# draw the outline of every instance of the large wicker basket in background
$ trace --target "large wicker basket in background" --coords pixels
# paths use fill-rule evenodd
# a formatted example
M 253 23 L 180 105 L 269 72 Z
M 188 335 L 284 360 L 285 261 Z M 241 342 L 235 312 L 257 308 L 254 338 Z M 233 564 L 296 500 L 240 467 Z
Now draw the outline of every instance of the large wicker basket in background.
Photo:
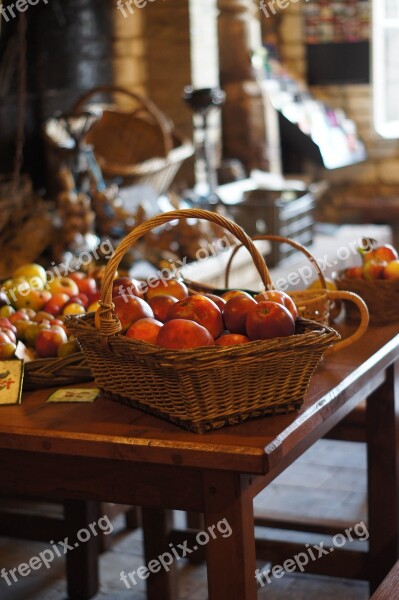
M 368 308 L 370 316 L 370 323 L 375 324 L 384 324 L 399 321 L 399 280 L 376 280 L 370 281 L 362 279 L 346 278 L 343 272 L 335 278 L 337 286 L 340 290 L 346 290 L 358 294 L 365 302 Z M 353 321 L 357 321 L 360 317 L 349 303 L 346 308 L 348 318 Z
M 121 243 L 108 263 L 103 283 L 99 329 L 95 326 L 94 315 L 67 318 L 68 326 L 78 338 L 99 387 L 106 397 L 137 407 L 199 433 L 225 425 L 239 423 L 248 418 L 296 410 L 301 406 L 311 377 L 323 354 L 340 336 L 330 327 L 302 319 L 298 320 L 295 334 L 288 337 L 254 342 L 232 347 L 208 347 L 176 351 L 162 348 L 120 335 L 120 323 L 113 310 L 112 297 L 112 282 L 119 263 L 127 249 L 150 230 L 175 219 L 190 218 L 202 218 L 217 223 L 235 235 L 249 250 L 265 286 L 272 285 L 269 272 L 262 257 L 250 239 L 240 227 L 216 213 L 197 209 L 173 211 L 156 216 L 136 227 Z
M 117 177 L 123 180 L 123 185 L 149 185 L 159 194 L 165 193 L 169 188 L 178 170 L 184 161 L 194 153 L 193 145 L 189 142 L 182 140 L 176 132 L 170 119 L 150 100 L 124 88 L 112 86 L 99 86 L 85 93 L 74 106 L 73 113 L 78 114 L 98 95 L 114 96 L 118 94 L 128 99 L 133 106 L 123 109 L 113 103 L 106 104 L 101 117 L 86 135 L 86 142 L 92 145 L 97 159 L 104 175 L 109 178 Z

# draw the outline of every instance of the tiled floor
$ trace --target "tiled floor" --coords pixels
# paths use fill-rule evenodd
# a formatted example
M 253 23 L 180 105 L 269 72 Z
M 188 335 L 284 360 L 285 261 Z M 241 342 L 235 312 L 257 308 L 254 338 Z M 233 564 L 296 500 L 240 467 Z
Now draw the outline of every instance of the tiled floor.
M 289 469 L 256 498 L 256 512 L 280 517 L 301 515 L 315 521 L 333 518 L 339 532 L 344 521 L 358 523 L 366 519 L 365 492 L 366 488 L 365 473 L 366 456 L 363 444 L 322 440 L 309 450 Z M 366 600 L 368 596 L 368 587 L 366 583 L 293 573 L 272 581 L 259 591 L 257 599 L 280 600 Z M 120 534 L 112 549 L 101 557 L 101 590 L 94 600 L 145 600 L 145 590 L 143 582 L 139 581 L 128 590 L 120 577 L 121 571 L 129 572 L 144 564 L 140 530 L 129 534 Z M 10 586 L 0 578 L 0 600 L 66 600 L 63 559 L 59 558 L 54 561 L 49 569 L 41 568 Z M 193 567 L 181 560 L 179 564 L 179 600 L 207 600 L 206 569 L 204 565 Z M 0 538 L 0 568 L 11 569 L 37 555 L 48 546 L 44 544 Z M 322 536 L 314 534 L 296 533 L 292 539 L 303 544 L 317 544 L 324 540 Z M 257 535 L 271 537 L 271 530 L 257 530 Z M 273 531 L 273 537 L 287 537 L 287 532 Z M 176 513 L 177 522 L 182 520 L 183 514 Z

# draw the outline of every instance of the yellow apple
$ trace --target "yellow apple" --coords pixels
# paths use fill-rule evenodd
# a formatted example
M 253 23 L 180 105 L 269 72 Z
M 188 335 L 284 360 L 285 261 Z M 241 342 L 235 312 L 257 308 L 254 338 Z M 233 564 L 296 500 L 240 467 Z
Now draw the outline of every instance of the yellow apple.
M 45 269 L 40 265 L 36 263 L 26 264 L 21 266 L 14 271 L 13 278 L 22 277 L 28 281 L 33 280 L 31 279 L 37 278 L 42 281 L 43 287 L 47 282 L 47 275 Z
M 76 283 L 71 279 L 67 277 L 59 277 L 48 283 L 47 288 L 51 293 L 52 295 L 62 293 L 67 294 L 69 297 L 78 296 L 79 292 L 79 289 Z

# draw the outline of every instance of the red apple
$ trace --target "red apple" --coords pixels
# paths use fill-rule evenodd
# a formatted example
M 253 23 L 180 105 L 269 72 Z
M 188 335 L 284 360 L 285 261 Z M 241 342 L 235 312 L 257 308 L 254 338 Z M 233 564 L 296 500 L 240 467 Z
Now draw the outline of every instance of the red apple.
M 214 339 L 206 328 L 192 320 L 180 319 L 171 320 L 164 324 L 158 334 L 156 341 L 157 345 L 170 349 L 187 349 L 205 346 L 210 346 L 215 344 Z
M 31 347 L 35 347 L 36 340 L 39 333 L 43 330 L 50 328 L 50 321 L 44 321 L 41 323 L 34 323 L 25 329 L 24 334 L 24 338 L 26 343 Z
M 44 329 L 39 332 L 36 338 L 35 347 L 38 356 L 42 358 L 49 358 L 57 356 L 59 346 L 60 346 L 68 341 L 67 335 L 62 328 L 55 326 L 54 328 Z
M 113 281 L 112 288 L 112 296 L 125 295 L 133 295 L 143 299 L 144 295 L 142 291 L 142 286 L 141 282 L 136 279 L 126 276 L 117 278 Z
M 154 314 L 149 304 L 142 299 L 133 295 L 126 295 L 122 296 L 117 296 L 112 299 L 115 306 L 115 312 L 121 323 L 123 333 L 136 321 L 143 318 L 154 318 Z M 96 314 L 98 324 L 98 319 L 99 311 Z
M 244 295 L 248 297 L 253 297 L 248 294 L 248 293 L 241 290 L 229 290 L 221 294 L 221 298 L 225 300 L 227 302 L 233 297 L 237 295 Z
M 218 338 L 223 330 L 223 320 L 221 311 L 212 300 L 201 294 L 197 294 L 188 297 L 171 306 L 167 317 L 167 321 L 174 319 L 186 319 L 194 321 L 205 327 L 211 334 L 214 339 Z
M 22 320 L 26 320 L 26 321 L 30 320 L 30 318 L 28 314 L 22 310 L 19 310 L 8 316 L 7 318 L 12 325 L 15 321 Z
M 221 346 L 226 346 L 237 345 L 247 343 L 251 341 L 248 337 L 244 335 L 231 333 L 223 334 L 223 335 L 216 339 L 215 344 Z
M 252 340 L 258 340 L 292 335 L 295 330 L 295 322 L 290 312 L 283 305 L 270 301 L 264 301 L 257 304 L 248 312 L 246 324 L 247 335 Z
M 144 318 L 140 319 L 130 326 L 126 333 L 126 337 L 141 340 L 152 344 L 156 344 L 157 337 L 159 332 L 163 325 L 163 323 L 153 318 Z
M 51 299 L 47 302 L 43 308 L 44 311 L 53 315 L 57 316 L 62 313 L 63 308 L 69 300 L 70 296 L 64 293 L 58 293 L 53 295 Z
M 177 298 L 167 295 L 159 295 L 149 299 L 148 302 L 154 313 L 154 318 L 164 323 L 167 319 L 167 316 L 171 306 L 178 302 Z
M 356 266 L 352 267 L 349 267 L 344 270 L 343 275 L 345 277 L 351 279 L 364 279 L 363 266 Z
M 180 300 L 184 299 L 188 297 L 188 290 L 186 285 L 181 281 L 174 279 L 158 279 L 154 280 L 149 280 L 147 289 L 145 295 L 147 301 L 152 298 L 158 295 L 169 295 L 174 297 Z
M 87 296 L 93 294 L 97 291 L 97 284 L 95 279 L 91 277 L 80 271 L 75 271 L 67 276 L 74 281 L 78 285 L 79 293 L 83 293 Z
M 281 304 L 287 308 L 291 314 L 295 321 L 298 316 L 298 311 L 296 306 L 294 302 L 290 296 L 283 291 L 273 290 L 266 290 L 254 297 L 257 302 L 265 301 L 269 300 Z
M 382 279 L 384 275 L 385 269 L 387 263 L 378 261 L 373 259 L 371 259 L 364 263 L 363 268 L 363 274 L 365 279 L 368 280 Z
M 226 300 L 221 297 L 222 296 L 217 296 L 216 294 L 208 293 L 203 294 L 210 299 L 217 305 L 219 309 L 223 312 L 224 307 L 226 304 Z
M 376 247 L 369 251 L 362 254 L 364 262 L 367 262 L 371 260 L 374 260 L 382 262 L 389 262 L 394 260 L 398 260 L 399 258 L 398 254 L 395 248 L 390 244 L 386 244 Z
M 223 318 L 225 326 L 231 333 L 244 334 L 246 333 L 246 319 L 249 311 L 256 303 L 255 299 L 248 295 L 235 295 L 228 300 L 223 311 Z
M 98 290 L 92 294 L 87 294 L 88 300 L 89 302 L 89 306 L 97 302 L 101 299 L 101 291 Z
M 384 279 L 388 279 L 395 280 L 399 279 L 399 260 L 392 260 L 385 266 L 383 274 L 384 278 Z
M 76 296 L 71 297 L 68 301 L 64 306 L 64 308 L 70 304 L 72 303 L 76 303 L 80 304 L 86 309 L 89 305 L 89 300 L 87 295 L 83 293 L 81 293 Z

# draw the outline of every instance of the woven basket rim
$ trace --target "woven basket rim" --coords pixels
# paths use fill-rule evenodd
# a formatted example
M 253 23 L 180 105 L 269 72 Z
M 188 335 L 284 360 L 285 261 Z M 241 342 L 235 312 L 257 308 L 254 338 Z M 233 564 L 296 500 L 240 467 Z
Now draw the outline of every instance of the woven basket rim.
M 159 360 L 163 366 L 169 364 L 175 368 L 179 368 L 179 362 L 186 368 L 191 361 L 194 367 L 198 360 L 211 362 L 216 359 L 228 359 L 254 356 L 254 359 L 258 354 L 261 359 L 271 353 L 289 351 L 296 351 L 307 350 L 310 344 L 314 349 L 325 349 L 331 345 L 340 338 L 338 332 L 331 327 L 320 323 L 299 317 L 296 322 L 296 331 L 293 335 L 263 340 L 257 340 L 234 346 L 209 346 L 190 349 L 172 350 L 138 340 L 128 338 L 124 335 L 119 333 L 109 337 L 104 342 L 110 347 L 122 343 L 130 346 L 136 356 L 149 357 L 153 360 Z M 71 315 L 66 318 L 67 327 L 74 333 L 79 343 L 79 335 L 85 335 L 101 337 L 99 330 L 94 326 L 94 315 Z
M 347 283 L 358 285 L 368 286 L 372 286 L 376 284 L 382 286 L 393 286 L 394 284 L 399 285 L 399 279 L 376 279 L 370 280 L 358 278 L 352 278 L 344 276 L 343 272 L 338 272 L 334 279 L 338 282 Z

